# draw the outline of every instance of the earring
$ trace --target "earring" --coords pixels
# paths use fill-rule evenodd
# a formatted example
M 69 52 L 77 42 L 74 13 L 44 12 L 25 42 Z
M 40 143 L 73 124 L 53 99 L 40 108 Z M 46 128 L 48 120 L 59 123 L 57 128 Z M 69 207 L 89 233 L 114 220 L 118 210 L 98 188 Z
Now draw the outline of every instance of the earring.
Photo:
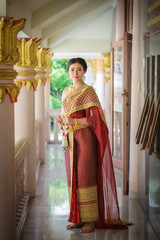
M 86 80 L 86 76 L 84 74 L 83 76 L 83 81 L 85 81 Z

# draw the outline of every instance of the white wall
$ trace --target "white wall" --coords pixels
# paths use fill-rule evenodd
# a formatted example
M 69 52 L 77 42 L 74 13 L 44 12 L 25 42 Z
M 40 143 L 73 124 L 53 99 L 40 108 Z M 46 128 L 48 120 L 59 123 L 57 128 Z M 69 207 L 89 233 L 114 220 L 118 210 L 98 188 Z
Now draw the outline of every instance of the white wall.
M 25 2 L 18 1 L 14 2 L 15 3 L 9 5 L 8 7 L 7 5 L 7 16 L 12 17 L 14 17 L 15 20 L 18 20 L 22 18 L 25 18 L 26 20 L 25 26 L 23 30 L 24 33 L 31 37 L 31 10 L 23 3 Z

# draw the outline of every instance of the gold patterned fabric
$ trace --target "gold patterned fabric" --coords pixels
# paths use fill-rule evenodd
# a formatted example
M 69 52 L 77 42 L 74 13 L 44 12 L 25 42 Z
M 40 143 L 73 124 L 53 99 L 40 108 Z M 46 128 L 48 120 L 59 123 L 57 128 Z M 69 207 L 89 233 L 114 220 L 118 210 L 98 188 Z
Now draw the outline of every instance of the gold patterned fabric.
M 69 148 L 65 155 L 67 174 L 67 178 L 70 195 L 70 213 L 68 221 L 73 223 L 88 222 L 95 221 L 96 228 L 124 228 L 119 215 L 119 209 L 114 172 L 108 134 L 108 130 L 100 103 L 92 86 L 85 85 L 77 90 L 73 91 L 64 98 L 63 103 L 64 115 L 75 119 L 85 118 L 88 126 L 70 127 L 69 134 Z
M 95 186 L 87 188 L 79 188 L 78 191 L 78 199 L 79 205 L 80 217 L 82 222 L 87 222 L 96 221 L 98 218 L 98 206 L 97 189 L 97 185 L 95 185 Z
M 74 140 L 77 170 L 77 190 L 78 198 L 79 210 L 80 218 L 81 222 L 85 222 L 96 221 L 98 217 L 98 209 L 97 188 L 97 153 L 96 148 L 97 140 L 95 135 L 92 130 L 88 127 L 85 128 L 81 129 L 80 129 L 74 132 Z
M 77 90 L 73 91 L 69 94 L 66 97 L 63 102 L 63 105 L 65 113 L 66 116 L 70 116 L 73 113 L 77 111 L 82 110 L 94 105 L 95 106 L 99 106 L 100 108 L 100 104 L 96 94 L 91 86 L 84 86 L 86 87 L 82 87 Z
M 98 208 L 97 185 L 97 140 L 96 136 L 89 126 L 81 125 L 75 126 L 70 126 L 69 131 L 69 139 L 70 153 L 68 156 L 66 153 L 66 157 L 69 156 L 70 161 L 66 163 L 68 171 L 67 175 L 69 191 L 70 206 L 72 201 L 72 190 L 73 168 L 73 159 L 77 160 L 76 161 L 77 182 L 76 184 L 77 188 L 78 204 L 80 219 L 81 222 L 85 222 L 96 221 L 98 218 Z M 86 116 L 85 109 L 93 105 L 100 106 L 99 100 L 92 87 L 88 86 L 85 86 L 67 95 L 63 102 L 63 106 L 66 116 L 70 116 L 73 118 L 81 118 Z M 91 99 L 95 99 L 91 103 Z

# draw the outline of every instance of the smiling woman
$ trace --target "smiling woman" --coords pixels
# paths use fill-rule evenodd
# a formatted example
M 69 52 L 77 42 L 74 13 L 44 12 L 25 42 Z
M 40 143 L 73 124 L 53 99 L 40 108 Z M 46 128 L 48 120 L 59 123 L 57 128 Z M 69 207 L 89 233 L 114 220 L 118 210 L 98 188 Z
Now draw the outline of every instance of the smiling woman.
M 87 65 L 84 59 L 80 58 L 72 58 L 67 65 L 67 69 L 74 84 L 64 89 L 62 96 L 62 114 L 56 118 L 56 122 L 61 126 L 62 131 L 64 131 L 65 153 L 68 186 L 70 203 L 70 213 L 68 221 L 73 223 L 67 226 L 67 229 L 82 227 L 80 231 L 82 233 L 87 233 L 92 231 L 96 228 L 123 228 L 125 227 L 120 219 L 116 187 L 109 140 L 108 135 L 108 131 L 101 105 L 93 88 L 83 82 L 83 75 L 86 73 Z

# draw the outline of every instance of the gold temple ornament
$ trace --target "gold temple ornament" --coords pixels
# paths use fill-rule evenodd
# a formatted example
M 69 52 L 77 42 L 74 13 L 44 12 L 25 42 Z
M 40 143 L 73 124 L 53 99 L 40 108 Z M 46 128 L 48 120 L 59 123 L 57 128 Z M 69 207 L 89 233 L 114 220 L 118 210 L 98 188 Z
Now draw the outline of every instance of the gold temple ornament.
M 12 103 L 16 102 L 20 91 L 19 87 L 18 87 L 14 84 L 14 80 L 17 74 L 15 70 L 14 69 L 14 65 L 19 59 L 19 55 L 17 47 L 17 35 L 19 31 L 23 29 L 26 21 L 24 18 L 15 21 L 13 17 L 10 18 L 6 17 L 0 17 L 0 103 L 2 103 L 5 96 L 6 96 L 7 93 L 9 97 L 11 102 Z
M 35 92 L 38 84 L 35 78 L 36 74 L 36 73 L 35 69 L 34 69 L 38 62 L 37 57 L 38 46 L 40 45 L 42 41 L 41 39 L 37 40 L 37 38 L 33 39 L 33 38 L 23 38 L 17 40 L 18 49 L 20 57 L 19 60 L 15 66 L 15 70 L 17 71 L 18 75 L 15 80 L 15 84 L 20 88 L 23 86 L 26 86 L 29 92 L 32 86 Z

